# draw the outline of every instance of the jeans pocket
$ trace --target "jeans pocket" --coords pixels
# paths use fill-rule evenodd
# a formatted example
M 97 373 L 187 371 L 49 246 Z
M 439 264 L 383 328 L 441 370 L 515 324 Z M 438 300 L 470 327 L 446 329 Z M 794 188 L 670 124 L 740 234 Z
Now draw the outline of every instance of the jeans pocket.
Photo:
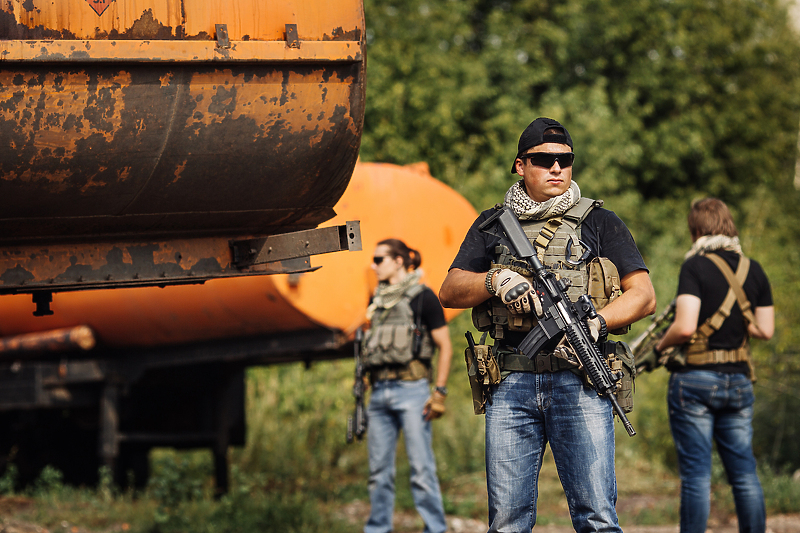
M 673 374 L 670 385 L 670 402 L 673 403 L 682 410 L 690 414 L 697 415 L 702 415 L 709 411 L 715 400 L 719 390 L 719 386 L 710 379 L 699 372 L 687 372 L 685 373 Z

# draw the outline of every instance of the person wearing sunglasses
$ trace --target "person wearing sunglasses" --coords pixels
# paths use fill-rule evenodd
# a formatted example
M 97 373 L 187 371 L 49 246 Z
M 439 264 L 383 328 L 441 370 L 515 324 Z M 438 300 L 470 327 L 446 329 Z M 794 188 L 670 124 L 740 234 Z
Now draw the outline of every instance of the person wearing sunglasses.
M 450 336 L 443 309 L 435 293 L 422 283 L 421 254 L 397 238 L 379 241 L 375 249 L 372 267 L 379 282 L 365 313 L 369 324 L 362 343 L 362 353 L 372 389 L 367 415 L 368 424 L 369 486 L 371 509 L 364 533 L 391 533 L 395 493 L 395 460 L 398 437 L 402 429 L 410 470 L 410 486 L 416 508 L 423 520 L 425 533 L 441 533 L 447 530 L 432 445 L 431 421 L 445 414 L 446 387 L 452 355 Z M 432 358 L 438 349 L 439 355 L 434 389 L 429 388 L 433 373 Z
M 621 531 L 615 508 L 617 495 L 614 459 L 614 415 L 611 401 L 588 386 L 570 345 L 565 341 L 539 349 L 538 353 L 521 353 L 517 346 L 544 312 L 526 263 L 516 259 L 506 240 L 480 230 L 479 225 L 495 212 L 495 208 L 482 212 L 467 233 L 439 292 L 440 302 L 448 308 L 473 308 L 473 325 L 494 339 L 491 352 L 500 371 L 487 393 L 485 431 L 489 532 L 530 532 L 536 522 L 537 481 L 548 442 L 551 449 L 576 531 Z M 654 312 L 657 305 L 648 270 L 627 227 L 615 213 L 602 207 L 602 202 L 583 197 L 573 177 L 574 152 L 572 139 L 566 128 L 554 119 L 537 118 L 522 132 L 510 173 L 521 176 L 508 190 L 503 202 L 518 218 L 542 263 L 569 284 L 568 295 L 574 301 L 589 293 L 600 313 L 587 324 L 595 341 L 606 343 L 608 333 L 622 333 L 630 324 Z

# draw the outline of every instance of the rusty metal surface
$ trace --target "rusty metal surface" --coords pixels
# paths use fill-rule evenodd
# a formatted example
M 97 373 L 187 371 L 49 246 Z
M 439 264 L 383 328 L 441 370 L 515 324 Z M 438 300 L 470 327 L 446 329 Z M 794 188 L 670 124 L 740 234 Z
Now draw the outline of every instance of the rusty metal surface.
M 73 350 L 91 350 L 96 344 L 94 333 L 88 326 L 83 325 L 74 327 L 57 329 L 5 337 L 0 337 L 0 361 L 22 358 L 29 358 L 36 355 Z
M 0 248 L 0 294 L 53 292 L 105 288 L 170 285 L 200 283 L 210 279 L 252 275 L 306 272 L 314 270 L 309 256 L 335 252 L 360 249 L 360 230 L 358 222 L 349 222 L 342 225 L 277 235 L 264 239 L 237 241 L 219 237 L 180 239 L 166 241 L 104 242 L 88 242 L 78 245 L 71 243 L 43 245 L 28 245 Z M 275 243 L 274 249 L 259 258 L 258 247 L 254 258 L 248 253 L 253 246 L 271 247 L 269 243 Z M 247 260 L 237 265 L 237 242 L 245 246 Z
M 276 258 L 294 259 L 336 250 L 361 251 L 360 226 L 359 221 L 349 221 L 344 225 L 270 236 L 266 238 L 254 239 L 249 239 L 232 243 L 234 254 L 234 261 L 237 266 L 241 267 L 274 262 Z
M 0 64 L 11 64 L 25 62 L 52 63 L 95 63 L 99 62 L 130 63 L 194 63 L 203 62 L 226 63 L 254 63 L 277 62 L 308 63 L 348 63 L 359 62 L 363 59 L 361 43 L 357 41 L 307 41 L 293 48 L 285 41 L 240 41 L 229 43 L 228 47 L 221 47 L 217 42 L 201 41 L 97 41 L 75 40 L 41 41 L 7 40 L 0 42 Z
M 332 207 L 345 189 L 357 157 L 363 112 L 360 95 L 361 64 L 300 66 L 250 65 L 220 69 L 198 65 L 140 65 L 73 68 L 34 64 L 0 71 L 0 243 L 123 235 L 186 236 L 227 233 L 266 234 L 310 228 L 333 216 Z
M 11 292 L 9 284 L 65 283 L 71 286 L 119 286 L 118 276 L 139 274 L 129 282 L 140 285 L 143 273 L 110 268 L 130 250 L 149 250 L 171 259 L 147 266 L 166 283 L 198 282 L 209 272 L 173 259 L 182 255 L 214 266 L 209 270 L 232 276 L 230 250 L 221 250 L 218 244 L 228 239 L 256 238 L 313 228 L 334 216 L 333 207 L 346 188 L 356 162 L 363 125 L 365 82 L 363 3 L 359 0 L 300 1 L 254 0 L 183 2 L 179 0 L 62 0 L 55 2 L 9 0 L 0 5 L 0 140 L 0 292 Z M 74 276 L 70 273 L 87 268 L 94 273 L 91 284 Z M 226 29 L 228 43 L 221 47 L 217 27 Z M 296 263 L 276 270 L 282 273 L 297 268 Z M 287 40 L 287 27 L 291 28 L 292 47 Z
M 285 24 L 296 24 L 300 40 L 361 40 L 360 34 L 363 30 L 363 14 L 362 1 L 356 0 L 89 0 L 5 0 L 0 7 L 0 38 L 25 40 L 84 39 L 140 40 L 155 39 L 213 40 L 216 24 L 226 24 L 230 40 L 285 40 Z

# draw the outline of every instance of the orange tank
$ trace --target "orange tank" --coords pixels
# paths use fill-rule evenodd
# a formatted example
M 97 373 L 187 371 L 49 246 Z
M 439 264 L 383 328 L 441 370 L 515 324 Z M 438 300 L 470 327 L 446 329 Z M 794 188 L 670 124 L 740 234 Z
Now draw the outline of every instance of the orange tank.
M 363 125 L 365 90 L 364 12 L 362 0 L 58 0 L 11 0 L 0 7 L 0 293 L 197 282 L 206 279 L 246 273 L 235 261 L 228 240 L 312 229 L 334 216 L 333 207 L 345 190 L 357 158 Z
M 403 167 L 389 164 L 358 163 L 347 190 L 335 206 L 337 215 L 329 224 L 355 219 L 361 220 L 363 250 L 315 257 L 319 270 L 301 274 L 242 277 L 209 281 L 203 285 L 68 292 L 55 294 L 52 306 L 54 314 L 46 317 L 33 317 L 30 297 L 25 295 L 0 296 L 0 335 L 7 336 L 85 325 L 95 332 L 98 348 L 167 345 L 214 339 L 239 338 L 276 333 L 321 329 L 339 331 L 347 336 L 362 323 L 365 309 L 376 282 L 370 264 L 377 241 L 395 236 L 421 252 L 425 282 L 437 292 L 468 228 L 478 213 L 460 194 L 430 176 L 425 163 Z M 455 315 L 455 310 L 445 310 L 449 319 Z

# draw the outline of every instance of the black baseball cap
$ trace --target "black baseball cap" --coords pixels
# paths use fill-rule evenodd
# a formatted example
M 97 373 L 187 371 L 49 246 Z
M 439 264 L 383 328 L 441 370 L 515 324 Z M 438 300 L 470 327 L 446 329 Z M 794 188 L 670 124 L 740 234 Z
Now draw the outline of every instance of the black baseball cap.
M 515 163 L 517 158 L 531 148 L 544 143 L 553 143 L 566 144 L 573 150 L 573 142 L 566 128 L 555 120 L 549 118 L 539 117 L 529 124 L 520 136 L 517 155 L 511 169 L 512 174 L 517 173 Z M 545 130 L 558 129 L 563 133 L 552 133 L 545 134 Z

